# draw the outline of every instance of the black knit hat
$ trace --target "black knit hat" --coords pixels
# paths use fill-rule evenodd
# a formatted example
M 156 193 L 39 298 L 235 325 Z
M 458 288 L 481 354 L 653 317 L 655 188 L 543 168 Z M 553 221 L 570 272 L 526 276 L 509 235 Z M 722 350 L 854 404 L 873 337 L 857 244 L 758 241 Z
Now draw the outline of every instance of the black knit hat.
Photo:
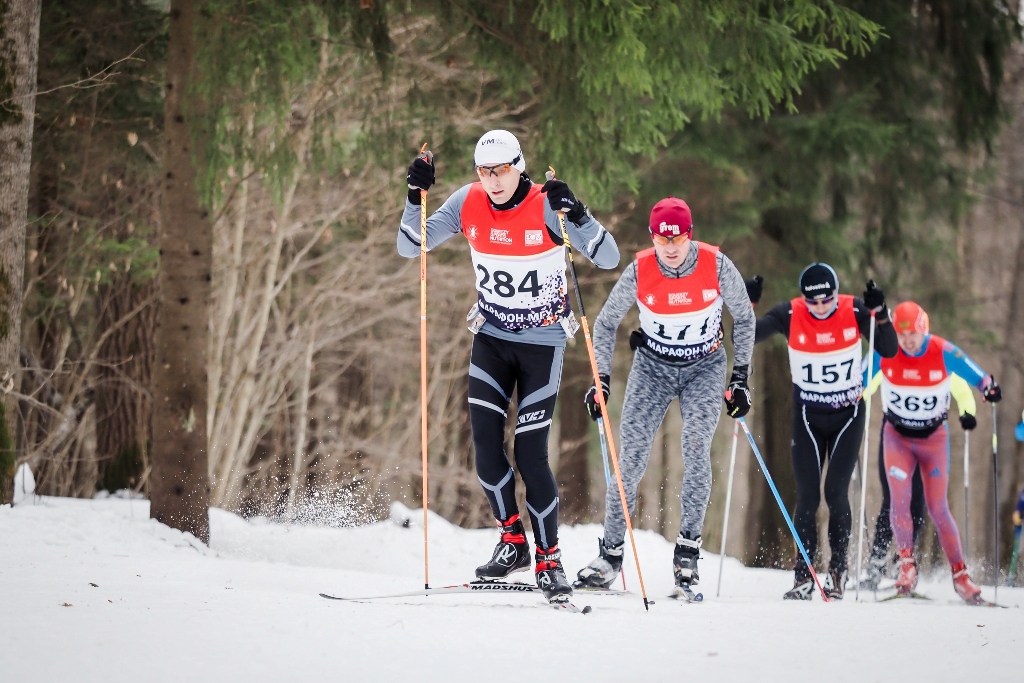
M 818 299 L 830 297 L 837 293 L 839 288 L 838 276 L 832 267 L 824 263 L 813 263 L 803 270 L 799 279 L 799 287 L 805 299 Z

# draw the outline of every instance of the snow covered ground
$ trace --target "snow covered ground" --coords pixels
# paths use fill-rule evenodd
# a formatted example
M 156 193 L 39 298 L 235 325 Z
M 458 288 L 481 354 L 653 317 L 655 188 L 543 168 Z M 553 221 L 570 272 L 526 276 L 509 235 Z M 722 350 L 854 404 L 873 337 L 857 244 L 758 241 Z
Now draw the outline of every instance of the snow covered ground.
M 1010 609 L 970 608 L 958 601 L 946 576 L 919 588 L 934 600 L 856 604 L 851 594 L 838 604 L 782 602 L 781 597 L 792 581 L 788 572 L 745 568 L 727 559 L 721 599 L 713 597 L 719 559 L 707 551 L 701 565 L 705 603 L 688 605 L 663 598 L 671 588 L 671 545 L 652 532 L 639 533 L 638 546 L 653 607 L 646 614 L 640 597 L 578 594 L 573 602 L 594 607 L 589 616 L 555 612 L 530 594 L 454 595 L 359 603 L 334 602 L 317 597 L 320 592 L 357 596 L 414 589 L 422 585 L 422 536 L 415 513 L 408 529 L 390 521 L 352 529 L 312 528 L 246 521 L 225 511 L 211 510 L 211 549 L 148 518 L 148 503 L 134 499 L 80 500 L 45 498 L 32 505 L 0 508 L 0 676 L 3 681 L 484 681 L 786 681 L 1019 681 L 1024 663 L 1024 589 L 1000 589 L 999 600 Z M 464 583 L 493 547 L 496 532 L 460 530 L 435 517 L 431 523 L 431 584 Z M 595 554 L 598 526 L 562 528 L 561 546 L 571 575 Z M 627 580 L 632 591 L 639 587 L 630 559 Z

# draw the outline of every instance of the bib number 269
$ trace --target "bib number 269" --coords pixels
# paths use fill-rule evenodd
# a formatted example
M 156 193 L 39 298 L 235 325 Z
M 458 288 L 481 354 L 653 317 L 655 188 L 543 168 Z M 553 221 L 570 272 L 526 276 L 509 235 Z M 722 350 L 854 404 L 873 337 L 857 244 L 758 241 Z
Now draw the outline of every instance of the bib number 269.
M 505 298 L 513 298 L 517 292 L 528 294 L 535 298 L 539 295 L 541 288 L 539 284 L 537 270 L 530 270 L 516 287 L 512 274 L 506 271 L 496 270 L 492 274 L 482 265 L 475 266 L 481 275 L 477 284 L 478 288 Z

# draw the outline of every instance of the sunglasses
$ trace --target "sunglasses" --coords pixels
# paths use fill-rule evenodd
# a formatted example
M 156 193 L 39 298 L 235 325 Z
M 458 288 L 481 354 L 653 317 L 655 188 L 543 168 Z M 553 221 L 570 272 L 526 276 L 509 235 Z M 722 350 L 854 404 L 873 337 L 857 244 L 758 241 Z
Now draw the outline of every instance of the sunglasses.
M 492 176 L 497 177 L 501 177 L 506 175 L 514 169 L 514 165 L 519 162 L 521 157 L 517 156 L 512 162 L 490 166 L 477 166 L 476 168 L 478 175 L 481 179 Z
M 811 299 L 805 298 L 805 302 L 808 306 L 823 305 L 827 305 L 832 303 L 834 296 L 829 296 L 829 297 L 817 299 Z
M 652 239 L 654 243 L 661 246 L 665 246 L 671 243 L 683 244 L 684 242 L 690 238 L 686 235 L 680 235 L 672 237 L 671 238 L 656 234 L 652 234 Z

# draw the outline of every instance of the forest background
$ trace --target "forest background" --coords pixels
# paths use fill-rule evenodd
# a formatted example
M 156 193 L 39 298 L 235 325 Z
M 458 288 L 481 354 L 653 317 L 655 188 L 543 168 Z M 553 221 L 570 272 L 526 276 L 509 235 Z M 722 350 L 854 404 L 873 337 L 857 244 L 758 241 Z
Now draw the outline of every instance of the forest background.
M 16 466 L 28 462 L 42 494 L 86 497 L 127 488 L 150 496 L 155 518 L 208 539 L 207 504 L 287 522 L 348 525 L 380 519 L 393 499 L 420 505 L 418 263 L 397 257 L 394 238 L 405 199 L 405 169 L 424 140 L 436 154 L 439 181 L 429 194 L 431 208 L 473 177 L 472 146 L 485 130 L 504 127 L 518 134 L 534 179 L 551 163 L 618 239 L 624 264 L 648 244 L 645 218 L 654 202 L 671 193 L 693 207 L 696 239 L 721 245 L 745 275 L 767 278 L 760 311 L 794 296 L 796 275 L 811 260 L 833 263 L 846 293 L 859 294 L 870 277 L 886 290 L 890 305 L 912 298 L 930 310 L 933 332 L 956 341 L 1003 385 L 1005 400 L 998 405 L 1001 544 L 1010 546 L 1009 514 L 1024 479 L 1021 448 L 1012 435 L 1024 404 L 1024 53 L 1016 3 L 952 0 L 633 2 L 398 0 L 6 0 L 0 3 L 0 346 L 4 415 L 0 432 L 0 485 L 8 498 Z M 464 527 L 493 524 L 475 475 L 468 422 L 466 372 L 471 339 L 463 319 L 475 296 L 467 246 L 456 239 L 429 257 L 430 508 Z M 601 520 L 605 485 L 597 434 L 581 403 L 592 379 L 581 339 L 568 347 L 550 452 L 567 524 Z M 795 550 L 762 475 L 741 442 L 728 551 L 752 565 L 789 567 Z M 789 462 L 791 391 L 783 340 L 757 347 L 751 424 L 788 506 L 796 501 Z M 682 472 L 679 411 L 670 408 L 641 489 L 635 524 L 675 537 Z M 989 437 L 994 414 L 982 403 L 971 449 L 970 560 L 991 573 L 993 485 Z M 732 426 L 723 419 L 713 446 L 715 481 L 703 540 L 718 549 Z M 618 276 L 580 264 L 580 285 L 592 318 Z M 953 421 L 950 499 L 955 518 L 963 521 L 962 431 Z M 617 416 L 630 359 L 625 341 L 636 315 L 621 325 L 610 401 Z M 877 444 L 880 410 L 875 400 L 867 508 L 870 529 L 879 506 Z M 933 530 L 922 537 L 924 563 L 942 560 Z

